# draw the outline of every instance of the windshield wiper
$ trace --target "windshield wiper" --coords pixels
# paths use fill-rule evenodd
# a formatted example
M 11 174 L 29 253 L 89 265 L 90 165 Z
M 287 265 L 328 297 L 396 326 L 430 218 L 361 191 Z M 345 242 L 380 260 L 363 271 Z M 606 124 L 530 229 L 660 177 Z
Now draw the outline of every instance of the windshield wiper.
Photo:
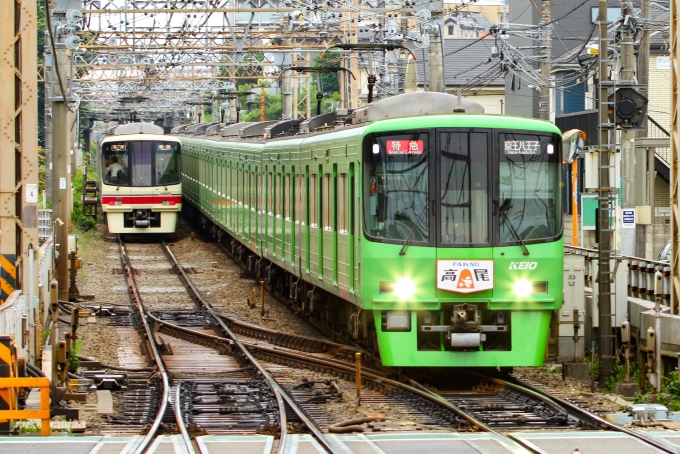
M 419 229 L 421 221 L 423 220 L 424 216 L 428 211 L 429 205 L 426 205 L 424 209 L 419 217 L 416 221 L 405 242 L 398 255 L 405 255 L 406 250 L 411 243 L 413 239 L 415 232 Z
M 523 255 L 526 256 L 530 255 L 530 253 L 524 242 L 510 221 L 508 217 L 508 213 L 511 207 L 511 203 L 510 199 L 506 198 L 503 202 L 499 210 L 499 212 L 515 238 L 517 243 L 520 245 L 523 251 Z

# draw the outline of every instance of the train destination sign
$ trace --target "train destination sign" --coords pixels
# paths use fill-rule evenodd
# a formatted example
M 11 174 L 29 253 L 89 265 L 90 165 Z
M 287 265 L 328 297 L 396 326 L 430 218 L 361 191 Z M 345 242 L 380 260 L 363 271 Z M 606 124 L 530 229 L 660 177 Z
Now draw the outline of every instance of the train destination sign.
M 458 293 L 470 293 L 483 291 L 493 289 L 494 269 L 494 264 L 493 260 L 437 260 L 437 288 Z
M 387 140 L 386 145 L 386 153 L 389 155 L 406 155 L 415 154 L 419 155 L 424 153 L 424 140 Z
M 541 153 L 540 145 L 540 141 L 536 140 L 506 140 L 504 143 L 504 150 L 506 155 L 520 155 L 524 154 L 533 155 L 537 155 Z

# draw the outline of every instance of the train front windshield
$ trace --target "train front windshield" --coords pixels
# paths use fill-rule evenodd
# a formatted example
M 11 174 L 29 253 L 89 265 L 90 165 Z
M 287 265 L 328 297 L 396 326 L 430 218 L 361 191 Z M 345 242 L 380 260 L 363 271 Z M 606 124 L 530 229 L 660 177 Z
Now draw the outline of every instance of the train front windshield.
M 103 180 L 105 184 L 124 186 L 145 187 L 163 185 L 174 185 L 180 183 L 180 144 L 176 142 L 158 141 L 121 141 L 117 142 L 109 141 L 103 145 L 102 154 Z
M 558 135 L 546 133 L 511 133 L 474 130 L 433 130 L 407 134 L 375 134 L 366 139 L 364 149 L 364 228 L 367 236 L 375 241 L 456 247 L 514 244 L 520 239 L 528 243 L 553 240 L 561 234 L 561 201 L 559 178 L 561 160 Z

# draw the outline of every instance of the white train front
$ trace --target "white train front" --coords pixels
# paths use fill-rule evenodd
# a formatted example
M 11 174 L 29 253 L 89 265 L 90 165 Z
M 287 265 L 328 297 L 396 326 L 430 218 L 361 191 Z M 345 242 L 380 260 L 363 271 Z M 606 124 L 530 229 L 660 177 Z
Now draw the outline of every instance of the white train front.
M 162 127 L 147 123 L 129 123 L 110 128 L 100 144 L 97 164 L 100 181 L 101 207 L 106 217 L 110 233 L 170 233 L 175 231 L 178 214 L 182 206 L 181 169 L 181 146 L 177 137 L 163 135 Z

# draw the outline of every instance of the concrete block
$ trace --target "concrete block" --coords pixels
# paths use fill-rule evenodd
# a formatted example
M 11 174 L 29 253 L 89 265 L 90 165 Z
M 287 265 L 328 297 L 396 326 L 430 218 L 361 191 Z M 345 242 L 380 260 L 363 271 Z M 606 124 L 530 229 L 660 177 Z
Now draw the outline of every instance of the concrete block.
M 615 383 L 615 393 L 627 397 L 634 397 L 634 395 L 640 391 L 640 387 L 638 383 L 628 382 L 630 383 L 620 382 Z
M 590 378 L 588 366 L 585 362 L 564 362 L 562 365 L 562 370 L 563 378 L 572 378 L 585 383 L 590 383 Z

